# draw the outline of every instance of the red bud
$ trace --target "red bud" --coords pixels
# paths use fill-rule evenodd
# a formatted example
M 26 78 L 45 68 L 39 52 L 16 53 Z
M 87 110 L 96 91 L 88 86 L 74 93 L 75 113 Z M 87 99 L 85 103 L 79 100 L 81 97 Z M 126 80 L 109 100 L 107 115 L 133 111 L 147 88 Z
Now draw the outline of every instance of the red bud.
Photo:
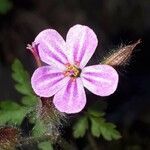
M 4 127 L 0 128 L 0 150 L 15 150 L 16 145 L 20 142 L 17 141 L 19 141 L 20 135 L 20 130 L 18 128 L 10 127 Z

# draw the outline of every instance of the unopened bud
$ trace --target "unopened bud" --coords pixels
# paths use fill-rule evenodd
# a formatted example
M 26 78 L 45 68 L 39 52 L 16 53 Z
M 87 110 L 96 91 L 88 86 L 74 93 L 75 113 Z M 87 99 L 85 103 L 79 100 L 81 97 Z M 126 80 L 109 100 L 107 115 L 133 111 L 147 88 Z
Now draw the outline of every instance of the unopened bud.
M 122 47 L 121 47 L 116 51 L 109 56 L 105 58 L 105 60 L 101 63 L 104 64 L 110 65 L 114 67 L 118 66 L 122 66 L 126 65 L 131 56 L 132 53 L 134 48 L 140 43 L 141 43 L 141 40 L 138 40 L 138 41 L 132 44 Z
M 21 136 L 20 135 L 20 130 L 18 128 L 10 127 L 4 127 L 0 128 L 0 150 L 15 150 L 16 145 L 19 143 L 19 140 Z
M 27 44 L 26 50 L 27 48 L 33 55 L 35 60 L 38 67 L 42 66 L 39 54 L 38 49 L 38 44 L 37 46 L 34 42 L 31 44 Z

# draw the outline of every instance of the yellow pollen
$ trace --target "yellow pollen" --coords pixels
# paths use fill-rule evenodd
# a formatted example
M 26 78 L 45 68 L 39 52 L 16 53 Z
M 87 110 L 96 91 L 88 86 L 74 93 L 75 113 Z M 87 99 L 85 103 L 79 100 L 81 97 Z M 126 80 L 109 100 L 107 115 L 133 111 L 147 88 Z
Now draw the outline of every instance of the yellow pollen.
M 80 76 L 81 70 L 75 66 L 73 65 L 68 65 L 66 70 L 64 74 L 66 75 L 64 76 L 69 76 L 73 78 L 76 78 Z

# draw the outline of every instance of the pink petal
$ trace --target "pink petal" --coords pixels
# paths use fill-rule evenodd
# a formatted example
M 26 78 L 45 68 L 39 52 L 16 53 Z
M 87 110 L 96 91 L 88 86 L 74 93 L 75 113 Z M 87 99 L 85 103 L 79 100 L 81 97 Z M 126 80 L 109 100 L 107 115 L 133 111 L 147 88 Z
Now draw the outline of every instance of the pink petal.
M 110 66 L 106 65 L 92 65 L 94 66 L 85 67 L 82 71 L 81 75 L 82 81 L 84 85 L 88 90 L 97 95 L 102 96 L 107 96 L 115 92 L 116 89 L 118 84 L 118 74 L 114 68 Z
M 69 51 L 68 59 L 71 64 L 80 63 L 80 68 L 83 68 L 87 63 L 92 56 L 95 51 L 96 47 L 97 47 L 98 41 L 97 37 L 93 30 L 86 26 L 80 25 L 76 25 L 71 28 L 70 29 L 67 34 L 66 40 L 67 48 Z
M 86 101 L 86 97 L 84 89 L 82 82 L 80 78 L 78 78 L 74 80 L 70 79 L 70 80 L 67 85 L 68 86 L 62 87 L 64 88 L 60 90 L 60 91 L 56 93 L 53 100 L 54 104 L 59 111 L 64 112 L 69 114 L 71 113 L 75 113 L 79 112 L 85 107 Z
M 38 67 L 40 68 L 36 69 L 32 76 L 31 81 L 32 87 L 36 94 L 42 97 L 49 97 L 53 95 L 58 91 L 65 85 L 66 85 L 70 78 L 68 77 L 64 77 L 64 74 L 60 71 L 57 69 L 53 68 L 50 66 L 45 66 L 41 67 Z
M 36 44 L 38 48 L 39 54 L 42 61 L 50 65 L 54 66 L 63 70 L 65 69 L 64 63 L 65 64 L 69 63 L 68 62 L 67 58 L 65 54 L 66 49 L 66 45 L 64 40 L 58 32 L 52 29 L 46 29 L 38 34 L 34 41 Z

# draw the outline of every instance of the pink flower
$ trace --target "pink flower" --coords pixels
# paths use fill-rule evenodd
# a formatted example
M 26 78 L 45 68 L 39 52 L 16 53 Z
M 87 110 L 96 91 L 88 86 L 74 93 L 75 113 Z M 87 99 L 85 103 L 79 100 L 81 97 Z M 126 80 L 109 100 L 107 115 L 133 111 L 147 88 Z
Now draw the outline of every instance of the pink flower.
M 54 95 L 53 102 L 55 106 L 59 111 L 67 113 L 76 113 L 81 111 L 85 107 L 86 101 L 86 96 L 84 88 L 85 87 L 90 91 L 95 94 L 101 96 L 107 96 L 111 94 L 116 90 L 118 83 L 118 74 L 115 69 L 108 65 L 104 65 L 100 64 L 86 67 L 85 66 L 94 53 L 98 43 L 97 37 L 92 29 L 86 26 L 80 25 L 76 25 L 71 27 L 66 36 L 66 41 L 62 38 L 58 32 L 52 29 L 47 29 L 43 31 L 38 34 L 34 41 L 38 46 L 39 55 L 42 61 L 49 65 L 40 67 L 36 69 L 32 76 L 31 83 L 34 90 L 36 94 L 42 97 L 50 97 Z

